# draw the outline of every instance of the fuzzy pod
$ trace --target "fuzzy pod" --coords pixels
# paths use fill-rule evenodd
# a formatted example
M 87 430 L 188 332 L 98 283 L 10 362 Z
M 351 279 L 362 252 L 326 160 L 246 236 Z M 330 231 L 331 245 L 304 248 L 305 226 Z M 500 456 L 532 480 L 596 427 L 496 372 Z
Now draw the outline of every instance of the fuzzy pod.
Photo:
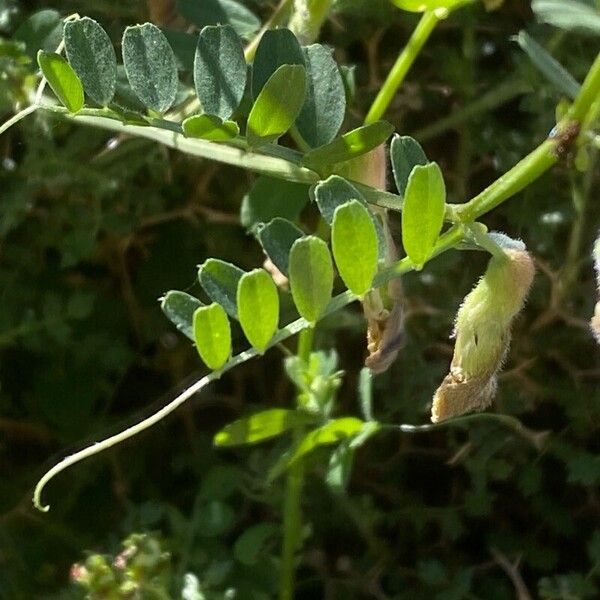
M 473 411 L 483 410 L 491 404 L 497 387 L 496 378 L 509 347 L 513 320 L 522 308 L 532 283 L 535 272 L 533 260 L 524 249 L 509 248 L 501 255 L 493 256 L 484 275 L 473 290 L 468 294 L 458 312 L 453 336 L 456 340 L 450 371 L 434 394 L 431 421 L 437 422 Z

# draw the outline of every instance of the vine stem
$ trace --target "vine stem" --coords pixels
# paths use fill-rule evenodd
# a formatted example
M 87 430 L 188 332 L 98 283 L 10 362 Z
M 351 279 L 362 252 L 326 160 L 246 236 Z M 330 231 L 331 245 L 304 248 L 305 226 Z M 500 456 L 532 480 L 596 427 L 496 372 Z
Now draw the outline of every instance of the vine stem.
M 446 15 L 447 11 L 442 12 L 433 10 L 424 13 L 407 44 L 400 53 L 387 78 L 373 102 L 365 119 L 365 124 L 373 123 L 381 119 L 417 57 L 440 19 L 442 14 Z
M 283 525 L 282 559 L 280 577 L 280 600 L 292 600 L 294 595 L 296 562 L 296 555 L 302 544 L 302 518 L 301 503 L 304 480 L 304 463 L 300 460 L 293 463 L 288 470 L 286 480 Z M 308 365 L 312 349 L 315 328 L 311 327 L 301 331 L 298 342 L 298 358 Z M 303 428 L 297 428 L 294 432 L 294 440 L 301 440 L 304 434 Z
M 560 148 L 564 143 L 561 137 L 575 124 L 576 130 L 587 120 L 588 113 L 594 112 L 594 105 L 599 102 L 600 94 L 600 52 L 596 58 L 587 76 L 577 97 L 564 117 L 545 141 L 515 166 L 467 203 L 463 205 L 454 206 L 454 217 L 463 222 L 471 222 L 495 208 L 514 195 L 522 190 L 548 170 L 559 161 L 561 154 Z M 575 140 L 568 140 L 567 150 Z M 583 130 L 580 135 L 586 134 Z
M 233 357 L 219 371 L 215 371 L 201 378 L 161 409 L 147 418 L 120 432 L 103 440 L 92 444 L 73 454 L 66 457 L 44 474 L 35 487 L 33 497 L 33 505 L 42 512 L 47 512 L 50 507 L 42 504 L 42 493 L 47 484 L 56 476 L 69 467 L 127 440 L 150 428 L 169 415 L 202 389 L 212 382 L 219 379 L 224 373 L 257 356 L 263 356 L 256 349 L 250 349 Z M 268 349 L 278 346 L 282 342 L 304 330 L 311 329 L 313 325 L 301 317 L 277 332 L 269 344 Z M 383 285 L 392 279 L 412 270 L 416 266 L 407 258 L 405 258 L 378 274 L 374 282 L 375 288 Z M 453 227 L 439 239 L 431 258 L 442 253 L 457 245 L 462 238 L 462 227 Z M 347 290 L 333 298 L 323 315 L 322 319 L 355 301 L 357 297 Z

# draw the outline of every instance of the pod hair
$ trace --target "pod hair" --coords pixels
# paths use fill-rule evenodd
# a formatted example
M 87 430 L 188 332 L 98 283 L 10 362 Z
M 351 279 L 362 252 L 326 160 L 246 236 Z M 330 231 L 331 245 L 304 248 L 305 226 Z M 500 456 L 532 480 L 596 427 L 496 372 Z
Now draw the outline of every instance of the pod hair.
M 438 422 L 470 412 L 484 410 L 491 404 L 497 388 L 497 374 L 501 368 L 510 344 L 512 323 L 522 308 L 534 278 L 535 269 L 532 257 L 518 244 L 503 244 L 503 252 L 491 257 L 485 273 L 473 290 L 467 295 L 457 314 L 453 336 L 456 340 L 450 371 L 436 391 L 433 400 L 431 421 Z

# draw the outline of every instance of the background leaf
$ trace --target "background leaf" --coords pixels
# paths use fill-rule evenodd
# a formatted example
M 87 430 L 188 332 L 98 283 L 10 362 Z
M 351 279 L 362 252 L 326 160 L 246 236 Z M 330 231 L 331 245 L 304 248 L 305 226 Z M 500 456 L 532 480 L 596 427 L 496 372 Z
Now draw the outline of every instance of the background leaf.
M 60 55 L 53 53 L 47 53 L 41 50 L 37 54 L 37 60 L 41 70 L 49 85 L 62 104 L 72 113 L 78 112 L 84 106 L 84 94 L 82 85 L 73 68 Z
M 82 82 L 85 92 L 93 101 L 102 106 L 106 106 L 112 101 L 115 91 L 117 71 L 116 55 L 111 40 L 103 28 L 95 21 L 87 17 L 66 22 L 64 28 L 65 49 L 68 60 Z
M 250 190 L 243 198 L 240 213 L 241 224 L 249 229 L 258 223 L 265 223 L 278 216 L 293 221 L 297 219 L 309 200 L 309 191 L 306 185 L 265 176 L 261 176 L 255 181 Z
M 256 269 L 243 275 L 238 283 L 237 298 L 239 320 L 245 335 L 252 346 L 261 352 L 266 349 L 278 327 L 279 317 L 279 298 L 276 286 L 268 273 L 262 269 Z
M 332 228 L 332 246 L 334 258 L 340 275 L 346 286 L 357 296 L 362 297 L 371 287 L 377 270 L 378 256 L 378 240 L 376 230 L 368 210 L 359 201 L 353 200 L 336 209 L 334 216 Z
M 429 257 L 438 238 L 442 228 L 444 218 L 446 193 L 443 176 L 437 163 L 431 163 L 425 166 L 416 166 L 411 173 L 406 190 L 402 215 L 402 238 L 404 248 L 409 258 L 417 265 L 423 265 Z
M 580 89 L 580 85 L 564 67 L 557 61 L 540 45 L 530 36 L 525 31 L 521 31 L 517 37 L 518 44 L 535 65 L 549 81 L 553 83 L 559 91 L 574 99 Z
M 234 0 L 178 0 L 177 9 L 183 17 L 201 29 L 206 26 L 225 24 L 231 25 L 242 38 L 249 39 L 260 29 L 260 20 L 255 14 L 242 4 Z
M 299 132 L 303 139 L 312 147 L 317 147 L 331 142 L 339 131 L 345 117 L 346 105 L 346 97 L 343 81 L 338 66 L 333 57 L 332 50 L 319 44 L 314 44 L 304 49 L 307 72 L 307 84 L 306 99 L 296 123 Z
M 202 360 L 211 370 L 218 370 L 225 364 L 231 355 L 232 345 L 230 324 L 226 313 L 220 304 L 212 303 L 211 305 L 199 307 L 194 313 L 193 320 L 193 329 L 196 346 Z
M 122 42 L 122 51 L 125 70 L 132 89 L 145 106 L 159 113 L 163 113 L 171 107 L 177 94 L 178 82 L 177 66 L 174 54 L 164 34 L 154 24 L 146 24 L 129 27 L 125 30 Z
M 246 85 L 247 69 L 242 42 L 231 26 L 210 26 L 203 29 L 199 36 L 195 55 L 194 68 L 194 79 L 196 92 L 204 112 L 217 116 L 224 120 L 229 118 L 237 109 L 242 99 Z
M 334 275 L 332 260 L 327 244 L 322 240 L 314 236 L 306 236 L 294 242 L 289 257 L 289 275 L 291 292 L 299 314 L 311 323 L 315 324 L 324 312 L 331 299 L 333 287 Z
M 539 20 L 550 24 L 562 29 L 569 30 L 573 30 L 583 33 L 596 35 L 600 34 L 600 11 L 585 3 L 577 0 L 533 0 L 531 6 L 533 11 Z
M 306 72 L 303 66 L 297 65 L 283 65 L 276 70 L 261 90 L 248 116 L 247 133 L 248 141 L 251 146 L 258 146 L 272 142 L 288 131 L 296 119 L 304 102 L 306 87 Z

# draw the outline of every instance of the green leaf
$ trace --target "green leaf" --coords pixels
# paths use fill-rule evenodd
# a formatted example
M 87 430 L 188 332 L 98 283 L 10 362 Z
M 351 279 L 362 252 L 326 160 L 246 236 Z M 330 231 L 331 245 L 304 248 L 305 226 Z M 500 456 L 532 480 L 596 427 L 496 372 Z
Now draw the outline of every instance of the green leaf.
M 418 165 L 426 165 L 428 160 L 421 146 L 416 140 L 409 136 L 403 136 L 395 135 L 392 140 L 390 151 L 390 155 L 393 173 L 397 188 L 401 196 L 405 195 L 409 177 L 414 167 Z
M 256 50 L 252 71 L 252 95 L 256 99 L 272 75 L 283 65 L 298 65 L 305 66 L 304 54 L 297 39 L 290 30 L 282 28 L 265 31 Z
M 250 39 L 259 30 L 261 23 L 259 18 L 245 6 L 234 0 L 177 0 L 177 11 L 186 19 L 201 29 L 207 26 L 213 26 L 221 24 L 231 25 L 238 35 L 245 39 Z
M 319 44 L 314 44 L 304 49 L 307 72 L 307 83 L 306 100 L 296 121 L 296 125 L 301 136 L 311 147 L 317 147 L 331 142 L 339 131 L 345 117 L 346 105 L 346 96 L 343 81 L 338 66 L 333 58 L 331 50 Z
M 347 133 L 328 144 L 310 151 L 303 157 L 303 163 L 310 168 L 326 167 L 347 161 L 367 153 L 385 142 L 393 132 L 393 126 L 385 121 L 379 121 L 374 123 L 360 127 Z
M 13 39 L 25 43 L 27 55 L 34 61 L 37 54 L 40 49 L 48 52 L 53 52 L 58 46 L 62 38 L 63 30 L 63 23 L 59 11 L 48 9 L 43 9 L 32 14 L 20 25 L 14 33 Z
M 429 258 L 443 226 L 446 194 L 444 179 L 440 169 L 437 163 L 431 163 L 425 166 L 416 166 L 411 173 L 406 190 L 402 215 L 402 238 L 405 251 L 412 262 L 418 266 L 422 266 Z
M 277 217 L 263 227 L 259 229 L 258 234 L 259 241 L 265 252 L 274 265 L 287 277 L 289 274 L 289 256 L 294 242 L 304 236 L 304 232 L 289 221 L 285 219 Z
M 345 179 L 337 175 L 332 175 L 324 181 L 318 183 L 314 189 L 314 194 L 317 205 L 324 220 L 331 226 L 336 208 L 352 200 L 357 200 L 366 207 L 368 206 L 366 201 L 360 192 L 350 183 Z
M 306 72 L 303 66 L 297 65 L 283 65 L 277 69 L 264 86 L 257 98 L 249 114 L 247 128 L 248 143 L 252 146 L 259 146 L 272 142 L 288 131 L 296 119 L 304 102 L 306 87 Z
M 276 286 L 269 274 L 264 269 L 256 269 L 243 275 L 239 282 L 237 292 L 237 300 L 239 320 L 245 335 L 252 346 L 261 352 L 266 349 L 278 327 L 279 317 L 279 298 Z
M 551 83 L 561 92 L 565 94 L 572 99 L 576 97 L 581 87 L 580 85 L 564 67 L 557 61 L 540 45 L 524 31 L 521 31 L 516 38 L 520 46 L 534 64 Z
M 185 335 L 194 342 L 193 321 L 194 312 L 203 305 L 198 299 L 184 292 L 174 290 L 166 293 L 161 302 L 161 308 L 166 317 Z
M 233 318 L 237 319 L 237 290 L 240 279 L 244 275 L 244 271 L 233 265 L 224 261 L 210 258 L 200 267 L 198 275 L 199 281 L 203 289 L 212 301 L 222 305 L 227 314 Z
M 260 443 L 280 435 L 295 427 L 307 424 L 312 419 L 306 414 L 298 411 L 286 409 L 270 409 L 235 421 L 227 425 L 215 435 L 214 440 L 215 445 L 225 447 Z
M 355 294 L 361 297 L 371 288 L 378 264 L 378 239 L 376 229 L 369 212 L 360 202 L 353 200 L 335 209 L 332 230 L 332 245 L 333 253 L 339 273 L 346 286 Z
M 391 0 L 393 4 L 402 9 L 413 12 L 423 12 L 441 9 L 454 10 L 462 6 L 473 2 L 473 0 Z
M 196 92 L 204 112 L 217 116 L 224 120 L 230 118 L 239 106 L 245 91 L 248 69 L 244 56 L 244 51 L 241 40 L 232 27 L 227 25 L 204 27 L 199 36 L 195 55 L 194 68 L 194 79 Z
M 97 22 L 85 16 L 84 18 L 66 22 L 64 28 L 64 36 L 66 55 L 71 65 L 79 77 L 86 93 L 93 101 L 102 106 L 106 106 L 112 101 L 115 91 L 117 72 L 117 65 L 115 52 L 109 36 Z
M 585 3 L 580 1 L 570 0 L 533 0 L 531 6 L 533 11 L 539 20 L 565 30 L 575 30 L 581 33 L 590 33 L 594 35 L 600 34 L 600 11 Z
M 37 55 L 37 61 L 40 68 L 49 85 L 62 104 L 72 113 L 78 112 L 84 106 L 84 93 L 82 85 L 76 73 L 66 60 L 57 54 L 53 53 L 48 53 L 40 50 Z
M 220 304 L 212 303 L 211 305 L 199 307 L 195 312 L 193 318 L 193 327 L 196 346 L 202 360 L 211 370 L 218 370 L 225 364 L 231 355 L 232 347 L 230 324 L 226 312 Z
M 364 421 L 354 417 L 343 417 L 338 419 L 331 421 L 325 425 L 308 433 L 291 455 L 287 464 L 287 468 L 320 446 L 338 443 L 346 439 L 353 437 L 363 429 Z
M 163 113 L 171 107 L 177 94 L 178 82 L 177 63 L 173 52 L 166 38 L 159 28 L 152 24 L 147 23 L 126 28 L 122 42 L 122 52 L 124 65 L 128 80 L 133 91 L 145 106 L 159 113 Z
M 182 126 L 184 134 L 187 137 L 219 142 L 220 141 L 226 141 L 235 138 L 239 133 L 239 126 L 234 121 L 224 121 L 217 116 L 208 114 L 201 114 L 189 117 L 183 121 Z
M 242 225 L 250 229 L 258 223 L 265 223 L 276 217 L 281 217 L 291 220 L 296 220 L 310 199 L 307 185 L 264 176 L 257 179 L 252 187 L 242 200 L 240 215 Z
M 316 323 L 324 312 L 332 297 L 334 274 L 331 256 L 326 243 L 321 239 L 314 236 L 308 236 L 294 241 L 289 257 L 289 275 L 291 292 L 297 309 L 300 315 L 312 324 Z
M 279 530 L 279 526 L 273 523 L 258 523 L 245 530 L 236 541 L 233 547 L 233 554 L 237 561 L 247 566 L 252 566 L 257 564 L 267 552 L 267 542 L 277 534 Z

